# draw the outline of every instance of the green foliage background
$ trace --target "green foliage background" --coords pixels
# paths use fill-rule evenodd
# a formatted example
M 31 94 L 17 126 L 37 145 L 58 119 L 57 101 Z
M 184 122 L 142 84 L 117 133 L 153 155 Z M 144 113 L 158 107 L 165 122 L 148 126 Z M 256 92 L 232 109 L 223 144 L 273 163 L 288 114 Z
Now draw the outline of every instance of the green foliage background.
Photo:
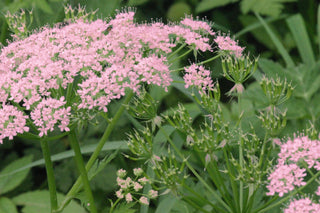
M 318 97 L 320 81 L 319 41 L 320 42 L 318 7 L 316 1 L 310 0 L 176 0 L 74 0 L 68 1 L 56 0 L 0 0 L 0 42 L 4 45 L 11 41 L 11 33 L 3 15 L 8 11 L 14 13 L 22 9 L 33 10 L 34 20 L 31 26 L 33 30 L 45 25 L 51 25 L 64 20 L 63 4 L 69 3 L 74 7 L 85 6 L 87 11 L 99 9 L 95 15 L 99 18 L 106 18 L 113 15 L 124 7 L 134 7 L 137 12 L 136 19 L 142 22 L 156 20 L 162 20 L 163 22 L 178 21 L 187 14 L 206 19 L 214 24 L 213 28 L 219 33 L 233 35 L 246 50 L 255 56 L 260 56 L 259 69 L 255 76 L 247 81 L 245 85 L 247 89 L 244 95 L 245 99 L 241 108 L 246 108 L 250 118 L 250 110 L 257 110 L 264 107 L 262 91 L 254 79 L 260 79 L 262 75 L 285 78 L 295 86 L 293 97 L 283 108 L 288 110 L 288 125 L 278 136 L 292 135 L 296 131 L 302 131 L 308 128 L 313 128 L 315 132 L 319 131 L 320 102 Z M 48 203 L 47 182 L 39 143 L 29 140 L 16 137 L 14 141 L 6 141 L 0 147 L 0 207 L 0 212 L 13 213 L 18 211 L 17 206 L 25 206 L 21 211 L 27 213 L 34 212 L 32 203 L 37 196 L 41 197 L 37 202 Z M 126 153 L 127 148 L 125 142 L 128 132 L 132 131 L 132 127 L 139 128 L 139 122 L 128 115 L 124 115 L 111 136 L 109 141 L 118 141 L 118 143 L 110 143 L 105 148 L 101 156 L 101 163 L 108 158 L 112 162 L 102 167 L 102 171 L 91 180 L 93 190 L 101 212 L 107 209 L 108 203 L 107 198 L 114 199 L 115 179 L 115 173 L 117 169 L 122 168 L 130 170 L 136 166 L 136 162 L 129 161 L 121 154 L 116 156 L 110 154 L 119 148 L 121 153 Z M 78 175 L 72 157 L 69 144 L 66 139 L 50 142 L 50 149 L 54 156 L 55 162 L 55 169 L 58 191 L 65 194 Z M 175 86 L 166 94 L 158 88 L 150 88 L 150 95 L 159 102 L 157 109 L 159 113 L 164 112 L 172 107 L 176 107 L 178 102 L 183 103 L 190 110 L 198 114 L 188 95 Z M 97 118 L 97 125 L 90 124 L 81 131 L 82 150 L 85 157 L 90 154 L 107 125 L 104 119 Z M 207 65 L 212 71 L 212 76 L 219 80 L 222 93 L 225 94 L 233 85 L 222 77 L 222 71 L 219 63 L 215 62 Z M 166 197 L 167 201 L 160 204 L 158 208 L 152 207 L 155 212 L 172 212 L 175 208 L 178 213 L 185 207 L 179 205 L 174 205 L 175 199 L 170 197 Z M 221 98 L 225 103 L 225 110 L 229 112 L 229 120 L 237 113 L 237 104 L 229 97 L 225 95 Z M 81 212 L 79 203 L 74 202 L 66 212 Z M 110 117 L 117 108 L 119 103 L 111 103 L 110 108 Z M 189 63 L 186 61 L 180 61 L 175 66 Z M 130 210 L 123 208 L 126 213 Z M 22 169 L 17 172 L 17 167 Z M 253 124 L 256 118 L 252 118 Z M 264 20 L 259 19 L 261 15 Z M 12 171 L 16 172 L 10 175 Z

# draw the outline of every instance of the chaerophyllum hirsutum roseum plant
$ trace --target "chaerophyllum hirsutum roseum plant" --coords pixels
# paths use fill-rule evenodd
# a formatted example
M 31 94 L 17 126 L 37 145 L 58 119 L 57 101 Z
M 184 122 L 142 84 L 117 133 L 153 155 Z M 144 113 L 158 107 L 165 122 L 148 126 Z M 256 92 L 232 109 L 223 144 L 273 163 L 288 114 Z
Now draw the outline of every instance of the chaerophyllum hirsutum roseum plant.
M 210 25 L 204 21 L 187 17 L 179 23 L 171 23 L 167 25 L 157 22 L 139 24 L 134 22 L 134 11 L 130 9 L 120 11 L 107 21 L 93 18 L 93 14 L 87 14 L 80 7 L 77 12 L 69 7 L 65 7 L 66 22 L 50 27 L 44 27 L 31 33 L 27 31 L 27 25 L 16 15 L 7 17 L 10 26 L 16 34 L 13 41 L 1 49 L 0 60 L 0 143 L 5 139 L 11 140 L 16 136 L 40 141 L 45 161 L 51 206 L 51 212 L 61 212 L 80 190 L 84 189 L 87 199 L 86 207 L 92 213 L 98 212 L 90 186 L 88 171 L 92 168 L 109 136 L 122 114 L 127 111 L 132 120 L 147 120 L 144 127 L 129 134 L 128 143 L 131 152 L 126 157 L 141 161 L 141 168 L 134 168 L 131 178 L 123 168 L 117 171 L 117 183 L 116 200 L 111 202 L 109 212 L 116 212 L 119 203 L 135 204 L 148 205 L 160 196 L 175 195 L 175 202 L 180 202 L 191 212 L 264 212 L 274 207 L 278 207 L 313 181 L 317 181 L 318 173 L 311 168 L 318 169 L 317 151 L 311 152 L 307 145 L 318 147 L 318 141 L 302 137 L 280 144 L 282 150 L 279 156 L 278 165 L 272 166 L 272 154 L 274 154 L 276 137 L 286 124 L 286 112 L 280 105 L 289 98 L 293 88 L 290 83 L 272 79 L 262 78 L 260 84 L 267 103 L 266 107 L 256 112 L 246 106 L 244 82 L 252 76 L 257 68 L 257 60 L 251 60 L 249 55 L 243 53 L 244 48 L 228 36 L 213 32 Z M 58 203 L 52 162 L 48 145 L 51 141 L 67 136 L 75 155 L 76 165 L 81 175 L 69 191 L 62 202 Z M 197 107 L 196 113 L 191 113 L 183 104 L 158 116 L 156 102 L 148 93 L 147 88 L 149 84 L 161 87 L 165 90 L 177 83 L 185 84 L 181 90 L 189 95 Z M 108 120 L 108 125 L 95 150 L 85 165 L 82 157 L 78 136 L 81 125 L 100 115 Z M 224 77 L 235 84 L 228 94 L 237 109 L 233 116 L 228 115 L 228 109 L 220 100 L 219 84 L 214 82 L 211 76 L 211 72 L 204 64 L 220 58 Z M 306 211 L 320 208 L 307 197 L 292 201 L 283 212 L 304 212 L 296 209 L 303 205 Z M 123 103 L 112 118 L 108 118 L 108 104 L 121 99 Z M 189 65 L 176 69 L 172 69 L 173 62 L 183 58 L 189 59 Z M 197 55 L 202 52 L 208 52 L 212 54 L 207 60 L 197 61 Z M 301 141 L 301 148 L 295 146 L 292 142 Z M 255 124 L 245 118 L 255 116 Z M 189 52 L 193 52 L 195 57 L 190 57 Z M 289 196 L 281 197 L 290 192 Z

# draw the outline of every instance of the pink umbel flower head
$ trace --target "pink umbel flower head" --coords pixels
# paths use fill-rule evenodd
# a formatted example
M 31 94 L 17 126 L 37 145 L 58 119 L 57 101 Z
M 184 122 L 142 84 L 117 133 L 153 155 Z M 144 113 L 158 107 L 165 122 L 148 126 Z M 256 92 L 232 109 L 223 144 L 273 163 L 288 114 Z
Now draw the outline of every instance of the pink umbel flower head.
M 232 39 L 228 36 L 220 36 L 222 35 L 218 36 L 213 40 L 217 43 L 218 47 L 221 51 L 227 51 L 233 54 L 237 57 L 241 57 L 243 52 L 244 48 L 239 46 L 237 42 Z
M 43 99 L 31 113 L 31 117 L 34 121 L 35 125 L 38 126 L 40 132 L 39 135 L 41 137 L 48 134 L 48 131 L 53 131 L 56 124 L 59 123 L 58 127 L 59 127 L 61 131 L 69 131 L 68 125 L 69 123 L 69 119 L 71 107 L 65 107 L 66 102 L 64 101 L 64 97 L 61 97 L 60 100 L 52 99 L 54 98 Z
M 34 32 L 27 37 L 16 40 L 1 49 L 0 58 L 0 103 L 9 103 L 21 105 L 20 112 L 25 115 L 24 119 L 30 118 L 38 129 L 40 137 L 45 136 L 57 128 L 61 131 L 68 131 L 72 121 L 77 120 L 76 116 L 85 111 L 95 112 L 100 111 L 107 112 L 111 101 L 119 99 L 124 96 L 127 88 L 138 93 L 142 84 L 152 84 L 162 87 L 166 90 L 172 81 L 170 70 L 170 64 L 167 59 L 168 56 L 176 46 L 185 44 L 196 51 L 213 51 L 206 35 L 214 35 L 206 22 L 196 21 L 191 18 L 184 19 L 181 23 L 168 25 L 158 22 L 140 24 L 134 23 L 134 11 L 120 12 L 108 22 L 99 19 L 94 21 L 84 18 L 71 18 L 66 26 L 57 24 L 53 28 L 45 27 Z M 14 133 L 4 133 L 9 130 L 3 129 L 0 138 L 13 137 Z M 74 89 L 68 97 L 64 96 L 70 88 Z M 21 129 L 17 128 L 17 133 L 25 131 L 26 127 Z M 4 124 L 3 128 L 12 128 Z M 72 9 L 66 8 L 67 12 Z
M 309 198 L 302 198 L 304 199 L 295 200 L 291 201 L 291 202 L 288 206 L 288 207 L 284 209 L 284 213 L 316 213 L 320 212 L 320 204 L 313 203 Z
M 269 175 L 268 179 L 270 182 L 267 187 L 269 191 L 266 195 L 273 195 L 278 192 L 281 198 L 284 194 L 294 190 L 295 187 L 299 187 L 305 185 L 304 177 L 306 176 L 306 168 L 299 168 L 299 162 L 304 161 L 309 168 L 315 168 L 316 170 L 320 170 L 320 164 L 318 159 L 320 158 L 320 141 L 316 140 L 312 140 L 305 136 L 300 136 L 293 139 L 288 140 L 284 143 L 278 142 L 281 148 L 279 155 L 278 163 L 275 167 L 274 171 Z M 319 191 L 315 192 L 320 194 Z
M 214 85 L 212 80 L 210 76 L 210 71 L 205 69 L 203 66 L 199 66 L 195 64 L 192 64 L 192 65 L 186 68 L 185 69 L 186 74 L 184 75 L 185 87 L 187 88 L 191 86 L 195 86 L 200 89 L 201 92 L 205 93 L 206 90 L 212 90 Z
M 215 35 L 215 34 L 212 30 L 210 26 L 207 22 L 204 21 L 194 20 L 192 16 L 191 17 L 187 17 L 180 22 L 183 25 L 191 28 L 192 30 L 197 31 L 203 31 L 211 35 Z
M 21 134 L 29 131 L 29 127 L 26 126 L 26 119 L 29 117 L 23 114 L 23 113 L 15 107 L 10 105 L 7 105 L 3 104 L 0 108 L 0 143 L 2 144 L 4 138 L 8 137 L 11 141 L 19 132 Z

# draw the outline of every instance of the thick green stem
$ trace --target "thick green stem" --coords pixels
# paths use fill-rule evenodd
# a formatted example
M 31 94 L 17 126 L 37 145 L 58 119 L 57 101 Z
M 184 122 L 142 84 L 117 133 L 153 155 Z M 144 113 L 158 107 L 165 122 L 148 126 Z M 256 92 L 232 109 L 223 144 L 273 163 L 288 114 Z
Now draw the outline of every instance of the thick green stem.
M 198 65 L 202 65 L 210 62 L 222 56 L 222 54 L 219 54 L 215 56 L 204 61 L 197 63 L 195 64 Z M 184 67 L 170 71 L 172 72 L 176 72 L 181 71 L 185 69 L 185 67 Z
M 134 94 L 131 90 L 130 92 L 127 96 L 123 102 L 121 107 L 120 107 L 110 123 L 109 124 L 107 128 L 99 142 L 95 150 L 88 161 L 86 166 L 86 170 L 89 171 L 98 157 L 100 153 L 100 152 L 107 141 L 111 133 L 119 119 L 123 113 L 125 109 L 125 105 L 127 105 L 133 96 Z M 67 194 L 65 198 L 61 204 L 60 207 L 57 212 L 62 211 L 64 208 L 81 188 L 82 184 L 82 181 L 80 177 L 79 177 Z
M 89 201 L 89 208 L 91 213 L 97 213 L 97 210 L 95 204 L 94 199 L 90 186 L 86 169 L 84 163 L 80 148 L 75 131 L 76 130 L 72 130 L 69 135 L 69 139 L 71 146 L 74 151 L 75 155 L 75 160 L 79 171 L 81 176 L 81 180 L 82 180 L 85 192 Z
M 50 194 L 51 212 L 54 212 L 58 207 L 57 197 L 55 181 L 53 169 L 53 165 L 51 159 L 51 157 L 47 140 L 44 138 L 43 137 L 40 141 L 43 155 L 44 157 L 46 170 L 48 183 L 48 186 Z

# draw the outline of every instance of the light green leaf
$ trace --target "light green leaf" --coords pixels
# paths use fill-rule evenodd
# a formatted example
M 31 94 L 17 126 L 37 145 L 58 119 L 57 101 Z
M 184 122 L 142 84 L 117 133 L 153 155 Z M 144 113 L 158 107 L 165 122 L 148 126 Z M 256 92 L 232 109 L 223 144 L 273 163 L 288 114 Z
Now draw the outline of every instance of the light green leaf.
M 315 59 L 310 40 L 308 36 L 307 32 L 302 16 L 298 14 L 291 17 L 286 20 L 295 41 L 298 48 L 298 50 L 303 62 L 309 65 L 314 65 L 315 61 Z
M 150 0 L 129 0 L 128 5 L 129 6 L 138 6 L 143 4 L 149 1 Z
M 14 203 L 9 199 L 5 197 L 1 197 L 0 200 L 0 213 L 18 213 L 18 212 Z
M 122 203 L 120 204 L 111 212 L 116 213 L 134 213 L 137 211 L 134 209 L 132 209 L 135 203 Z
M 283 4 L 289 2 L 293 2 L 297 0 L 242 0 L 241 3 L 241 12 L 245 14 L 251 11 L 257 13 L 264 15 L 277 16 L 279 16 L 284 6 Z
M 9 174 L 13 171 L 25 166 L 31 162 L 32 160 L 32 156 L 26 156 L 11 163 L 2 170 L 0 174 L 1 174 L 0 181 L 0 193 L 3 194 L 10 191 L 18 186 L 26 177 L 30 169 L 30 168 L 23 171 L 18 172 L 13 175 L 2 176 L 8 174 Z
M 199 3 L 198 4 L 196 8 L 196 13 L 200 13 L 203 12 L 219 7 L 232 3 L 239 1 L 240 0 L 204 0 Z
M 319 3 L 317 14 L 317 33 L 318 41 L 319 53 L 320 51 L 320 5 Z
M 289 67 L 294 67 L 294 63 L 292 59 L 287 51 L 284 47 L 282 43 L 281 43 L 279 39 L 267 24 L 261 17 L 258 13 L 255 13 L 255 14 L 266 30 L 270 37 L 273 42 L 278 50 L 279 54 L 280 53 L 284 60 L 288 68 Z
M 46 13 L 51 14 L 53 14 L 53 11 L 50 6 L 47 2 L 46 0 L 35 0 L 35 5 L 40 8 L 40 9 Z
M 161 201 L 157 208 L 155 213 L 170 213 L 173 207 L 178 200 L 178 198 L 170 194 L 171 195 L 169 195 Z
M 34 191 L 25 193 L 13 198 L 13 202 L 17 205 L 19 205 L 23 206 L 22 211 L 22 213 L 33 213 L 37 212 L 46 213 L 50 213 L 50 202 L 49 191 Z M 85 209 L 83 208 L 78 204 L 74 201 L 71 201 L 70 203 L 65 209 L 62 213 L 86 213 Z M 58 194 L 58 202 L 62 202 L 62 201 L 64 197 L 62 194 Z
M 38 160 L 23 166 L 15 168 L 15 169 L 5 174 L 4 173 L 0 173 L 0 181 L 1 179 L 2 178 L 7 177 L 30 168 L 41 165 L 44 165 L 44 159 L 39 159 L 41 160 Z M 115 141 L 111 142 L 107 142 L 104 146 L 102 150 L 103 151 L 107 151 L 119 149 L 124 150 L 128 149 L 126 141 Z M 57 161 L 72 157 L 74 156 L 74 154 L 73 150 L 69 150 L 69 151 L 62 152 L 51 156 L 52 162 Z M 82 146 L 81 149 L 81 153 L 84 154 L 92 153 L 95 149 L 97 145 L 98 144 L 89 144 L 91 145 Z

